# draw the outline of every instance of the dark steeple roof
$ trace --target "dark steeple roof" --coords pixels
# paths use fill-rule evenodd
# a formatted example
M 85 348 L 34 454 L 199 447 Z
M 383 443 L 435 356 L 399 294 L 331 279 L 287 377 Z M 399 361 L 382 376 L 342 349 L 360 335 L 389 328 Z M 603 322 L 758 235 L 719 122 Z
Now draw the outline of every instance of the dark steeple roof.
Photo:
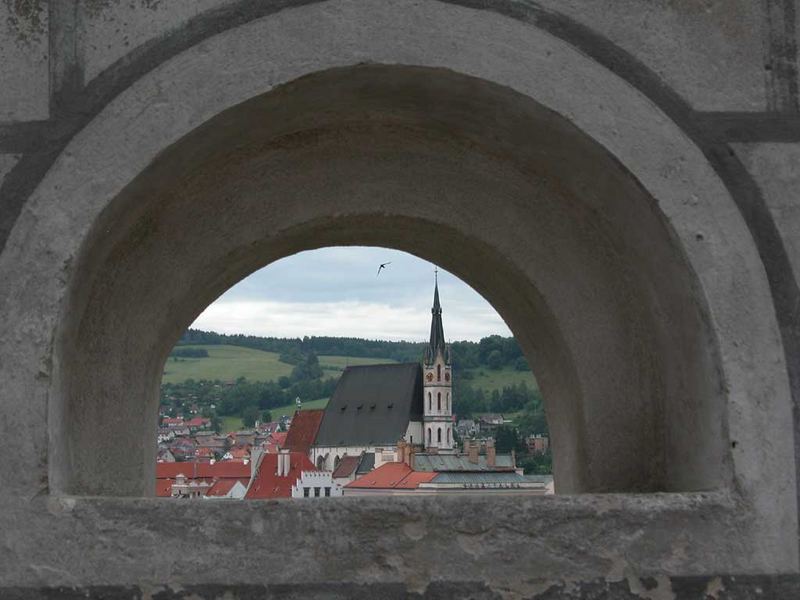
M 433 363 L 440 350 L 447 361 L 448 359 L 448 354 L 443 330 L 442 317 L 442 309 L 440 304 L 438 288 L 438 274 L 435 283 L 434 300 L 433 300 L 431 329 L 429 346 L 426 349 L 424 359 L 426 364 Z

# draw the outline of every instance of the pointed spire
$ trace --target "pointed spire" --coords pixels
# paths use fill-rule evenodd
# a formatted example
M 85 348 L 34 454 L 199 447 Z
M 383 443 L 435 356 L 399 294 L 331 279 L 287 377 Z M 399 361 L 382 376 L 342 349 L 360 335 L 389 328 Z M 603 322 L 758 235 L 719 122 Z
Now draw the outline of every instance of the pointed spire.
M 444 357 L 446 354 L 446 344 L 443 331 L 442 316 L 442 311 L 439 298 L 438 285 L 438 267 L 435 272 L 435 286 L 432 313 L 432 317 L 429 347 L 425 351 L 425 361 L 429 364 L 434 361 L 438 352 L 441 351 Z

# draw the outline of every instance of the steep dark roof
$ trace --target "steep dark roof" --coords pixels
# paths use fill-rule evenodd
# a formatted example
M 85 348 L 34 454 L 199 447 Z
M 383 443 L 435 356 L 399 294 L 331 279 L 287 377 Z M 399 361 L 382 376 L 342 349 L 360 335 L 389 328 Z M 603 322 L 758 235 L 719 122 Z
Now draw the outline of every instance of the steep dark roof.
M 424 360 L 426 364 L 432 364 L 435 360 L 438 353 L 441 352 L 444 357 L 446 362 L 449 362 L 449 354 L 445 340 L 443 329 L 442 314 L 442 309 L 440 304 L 438 288 L 438 279 L 435 286 L 433 305 L 431 310 L 432 316 L 429 344 L 424 353 Z
M 396 443 L 405 434 L 410 420 L 421 420 L 423 411 L 421 366 L 417 363 L 391 364 L 347 367 L 341 377 L 334 393 L 326 408 L 314 446 L 365 446 Z

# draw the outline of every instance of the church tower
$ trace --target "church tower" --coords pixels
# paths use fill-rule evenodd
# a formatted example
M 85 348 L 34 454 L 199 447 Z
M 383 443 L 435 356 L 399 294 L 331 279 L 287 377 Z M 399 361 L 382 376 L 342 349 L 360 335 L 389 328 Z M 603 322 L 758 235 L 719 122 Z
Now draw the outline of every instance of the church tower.
M 437 271 L 432 312 L 430 342 L 424 353 L 423 361 L 424 397 L 423 433 L 426 450 L 446 452 L 454 449 L 452 414 L 452 370 L 450 348 L 445 342 L 442 320 L 442 311 L 439 298 Z

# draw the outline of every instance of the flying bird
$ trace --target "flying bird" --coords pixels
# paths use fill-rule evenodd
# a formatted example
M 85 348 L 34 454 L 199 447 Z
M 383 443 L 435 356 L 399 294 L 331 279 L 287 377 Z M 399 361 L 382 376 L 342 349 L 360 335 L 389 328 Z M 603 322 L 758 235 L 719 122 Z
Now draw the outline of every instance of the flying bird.
M 381 270 L 386 268 L 388 266 L 387 265 L 391 264 L 391 261 L 388 262 L 384 263 L 383 263 L 379 265 L 378 270 L 376 275 L 376 279 L 380 274 Z

